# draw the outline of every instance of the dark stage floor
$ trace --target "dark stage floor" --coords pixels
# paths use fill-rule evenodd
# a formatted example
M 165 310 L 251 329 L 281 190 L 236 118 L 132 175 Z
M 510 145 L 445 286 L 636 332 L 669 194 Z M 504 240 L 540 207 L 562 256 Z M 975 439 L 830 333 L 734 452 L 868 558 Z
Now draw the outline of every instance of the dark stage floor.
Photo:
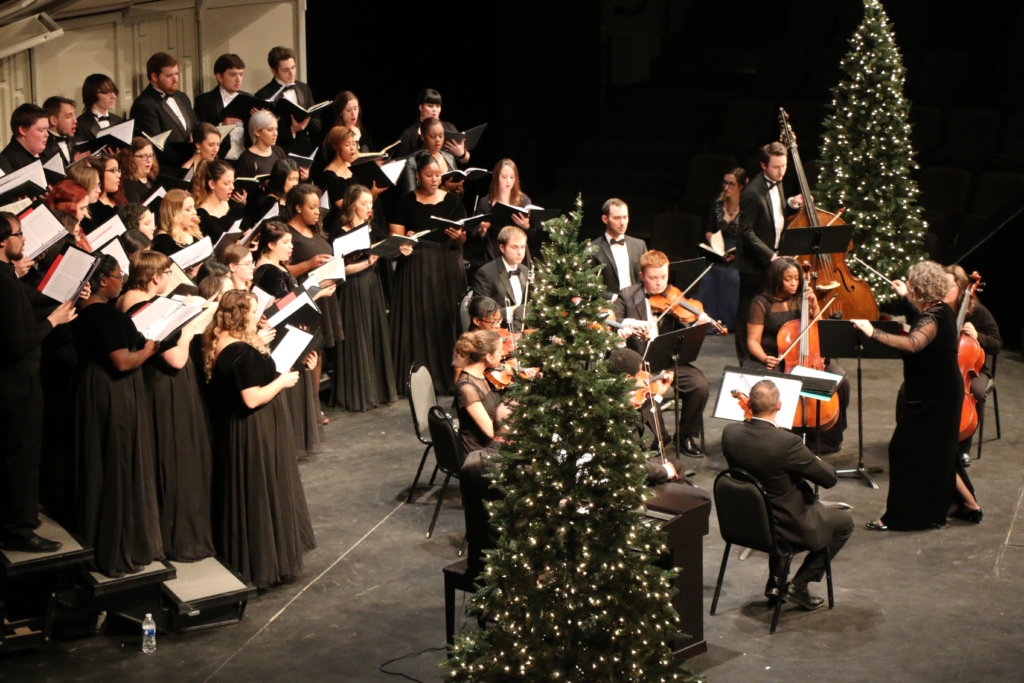
M 998 365 L 1003 438 L 985 442 L 982 460 L 969 469 L 986 517 L 979 527 L 952 519 L 949 529 L 917 533 L 869 532 L 862 527 L 884 509 L 888 474 L 878 475 L 878 492 L 853 479 L 844 480 L 822 498 L 850 503 L 859 529 L 834 564 L 836 610 L 808 613 L 785 607 L 777 635 L 769 636 L 770 615 L 761 592 L 767 573 L 765 557 L 756 553 L 744 563 L 731 558 L 717 617 L 707 616 L 723 547 L 714 514 L 704 546 L 705 630 L 710 650 L 689 663 L 713 682 L 788 681 L 792 680 L 938 682 L 1020 681 L 1024 657 L 1024 532 L 1018 516 L 1024 480 L 1020 417 L 1024 412 L 1024 365 L 1007 353 Z M 404 505 L 403 501 L 423 448 L 413 437 L 408 406 L 403 402 L 365 415 L 332 413 L 328 432 L 331 450 L 300 465 L 319 547 L 307 556 L 303 578 L 252 600 L 243 624 L 179 636 L 160 636 L 155 656 L 140 654 L 140 637 L 111 635 L 55 643 L 44 651 L 0 660 L 0 682 L 108 681 L 127 676 L 187 682 L 270 681 L 394 681 L 377 669 L 383 661 L 444 644 L 442 567 L 456 560 L 463 522 L 457 486 L 449 493 L 432 540 L 425 538 L 437 491 Z M 865 361 L 865 436 L 868 464 L 884 468 L 901 368 L 899 361 Z M 698 484 L 707 488 L 724 465 L 719 446 L 722 421 L 707 419 L 709 457 L 692 461 Z M 732 364 L 733 339 L 708 338 L 699 364 L 714 384 L 724 364 Z M 388 667 L 422 680 L 438 680 L 441 651 L 431 651 Z M 844 452 L 827 458 L 838 467 L 856 462 L 856 414 L 852 413 Z M 985 436 L 995 438 L 992 405 Z M 843 363 L 854 379 L 854 362 Z M 824 585 L 811 588 L 823 596 Z

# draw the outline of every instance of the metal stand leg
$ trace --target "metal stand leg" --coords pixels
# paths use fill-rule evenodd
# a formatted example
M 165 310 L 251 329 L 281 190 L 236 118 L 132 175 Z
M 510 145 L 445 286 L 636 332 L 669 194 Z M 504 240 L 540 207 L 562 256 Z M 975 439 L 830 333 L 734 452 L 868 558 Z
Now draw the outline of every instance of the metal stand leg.
M 859 477 L 869 486 L 873 489 L 878 489 L 877 485 L 870 476 L 870 473 L 877 471 L 880 472 L 882 468 L 866 468 L 864 464 L 863 410 L 862 407 L 862 371 L 860 349 L 858 346 L 857 371 L 858 424 L 859 450 L 859 458 L 857 467 L 853 469 L 837 470 L 837 476 L 852 476 Z
M 816 409 L 815 444 L 815 455 L 819 456 L 820 447 L 821 425 L 821 415 L 820 417 L 821 402 L 817 401 L 815 405 Z M 836 509 L 853 509 L 853 506 L 843 502 L 822 501 L 819 496 L 819 502 L 825 507 Z M 815 495 L 818 496 L 819 487 L 815 483 Z M 772 631 L 774 634 L 774 626 Z
M 730 550 L 731 550 L 731 543 L 726 543 L 715 592 L 710 612 L 710 615 L 715 615 L 726 568 Z

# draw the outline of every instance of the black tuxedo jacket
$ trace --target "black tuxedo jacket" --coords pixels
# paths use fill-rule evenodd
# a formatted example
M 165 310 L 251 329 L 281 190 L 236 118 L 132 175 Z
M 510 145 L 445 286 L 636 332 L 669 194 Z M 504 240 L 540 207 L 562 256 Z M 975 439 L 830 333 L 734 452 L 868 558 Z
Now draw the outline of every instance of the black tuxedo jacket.
M 195 102 L 194 109 L 198 121 L 202 122 L 206 122 L 216 126 L 221 124 L 223 117 L 220 115 L 224 108 L 223 100 L 221 96 L 219 85 L 211 91 L 198 95 Z M 245 91 L 239 91 L 243 95 L 249 95 Z
M 735 267 L 742 273 L 760 275 L 766 270 L 775 252 L 774 248 L 776 236 L 773 210 L 768 199 L 768 187 L 763 171 L 749 183 L 742 193 L 740 201 L 741 218 L 739 238 L 736 251 Z M 784 203 L 786 198 L 784 187 L 780 186 Z M 786 216 L 794 212 L 786 204 Z
M 313 151 L 312 141 L 320 140 L 321 124 L 319 112 L 310 117 L 310 121 L 307 127 L 297 135 L 293 135 L 291 131 L 291 120 L 285 116 L 280 119 L 277 145 L 282 147 L 287 152 L 294 152 L 298 154 L 309 154 Z M 308 84 L 298 81 L 294 81 L 297 103 L 306 109 L 315 104 L 311 89 Z M 270 100 L 281 88 L 276 79 L 272 79 L 269 83 L 258 90 L 254 96 L 263 99 Z
M 190 142 L 192 130 L 198 122 L 189 97 L 179 90 L 171 96 L 177 104 L 188 125 L 183 127 L 181 121 L 164 99 L 163 95 L 150 85 L 139 96 L 133 103 L 129 116 L 136 121 L 135 126 L 136 131 L 144 132 L 151 136 L 155 136 L 166 131 L 171 130 L 164 152 L 155 150 L 161 165 L 170 168 L 178 168 L 191 157 L 170 143 Z
M 83 113 L 77 117 L 77 125 L 75 137 L 84 140 L 89 140 L 94 139 L 101 130 L 99 122 L 90 110 Z M 118 124 L 124 122 L 123 118 L 109 111 L 109 125 L 113 126 Z
M 473 283 L 472 288 L 477 295 L 489 297 L 502 307 L 502 321 L 508 323 L 506 306 L 512 306 L 515 300 L 510 275 L 501 257 L 486 264 L 476 272 Z M 524 301 L 527 294 L 527 270 L 525 264 L 520 264 L 520 272 L 518 276 Z M 515 309 L 514 315 L 517 320 L 521 320 L 525 312 L 525 305 L 521 305 Z
M 742 469 L 754 476 L 763 486 L 772 505 L 778 538 L 794 549 L 820 550 L 831 541 L 833 527 L 824 519 L 825 509 L 817 500 L 808 481 L 830 489 L 839 480 L 833 467 L 817 458 L 802 442 L 801 438 L 793 433 L 757 419 L 742 423 L 734 423 L 725 427 L 722 434 L 723 453 L 730 468 Z
M 619 281 L 618 273 L 612 252 L 605 233 L 592 241 L 591 245 L 597 245 L 599 249 L 592 258 L 595 264 L 606 266 L 600 271 L 608 294 L 613 294 L 620 292 L 623 288 Z M 645 241 L 625 235 L 625 241 L 628 255 L 632 282 L 639 282 L 640 258 L 647 250 Z
M 614 305 L 616 309 L 616 318 L 619 322 L 627 318 L 642 320 L 647 320 L 647 310 L 645 302 L 645 291 L 642 283 L 638 282 L 622 290 Z M 665 315 L 658 325 L 658 334 L 664 334 L 688 327 L 672 315 Z M 630 336 L 626 341 L 628 347 L 643 355 L 648 343 L 635 336 Z
M 7 174 L 20 169 L 42 158 L 33 155 L 18 141 L 16 137 L 12 136 L 10 142 L 0 153 L 0 170 Z

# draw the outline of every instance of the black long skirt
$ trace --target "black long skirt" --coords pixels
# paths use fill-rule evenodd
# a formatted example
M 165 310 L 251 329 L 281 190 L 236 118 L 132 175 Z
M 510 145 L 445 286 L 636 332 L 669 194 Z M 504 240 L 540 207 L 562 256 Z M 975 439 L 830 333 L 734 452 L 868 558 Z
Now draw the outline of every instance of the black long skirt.
M 91 360 L 83 369 L 75 388 L 75 449 L 77 509 L 77 528 L 93 547 L 96 567 L 105 575 L 136 572 L 163 557 L 156 486 L 152 425 L 148 414 L 145 388 L 141 369 L 113 377 Z
M 325 446 L 325 434 L 321 412 L 321 405 L 315 371 L 305 369 L 303 365 L 297 384 L 292 387 L 285 389 L 281 392 L 287 402 L 293 422 L 292 432 L 294 440 L 293 455 L 298 457 L 322 451 Z
M 316 546 L 294 449 L 295 439 L 292 417 L 282 391 L 270 402 L 243 417 L 229 411 L 218 412 L 216 435 L 215 533 L 218 552 L 247 580 L 262 589 L 301 574 L 302 554 Z
M 181 370 L 170 368 L 161 359 L 153 358 L 143 368 L 148 408 L 153 426 L 156 464 L 156 476 L 162 540 L 166 558 L 190 563 L 215 555 L 211 518 L 212 452 L 208 419 L 201 399 L 195 367 L 190 358 Z
M 345 411 L 362 412 L 375 408 L 379 405 L 394 402 L 397 398 L 396 383 L 387 317 L 382 290 L 377 274 L 372 267 L 349 277 L 341 287 L 341 307 L 344 327 L 348 332 L 340 347 L 340 390 L 338 394 L 340 405 Z

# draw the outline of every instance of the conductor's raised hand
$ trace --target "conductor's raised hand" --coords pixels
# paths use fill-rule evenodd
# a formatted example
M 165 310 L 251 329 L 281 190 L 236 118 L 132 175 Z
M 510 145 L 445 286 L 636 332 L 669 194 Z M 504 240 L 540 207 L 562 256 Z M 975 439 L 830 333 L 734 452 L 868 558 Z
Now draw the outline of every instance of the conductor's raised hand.
M 871 323 L 866 320 L 856 319 L 852 319 L 851 322 L 857 329 L 868 337 L 872 337 L 874 329 Z
M 908 290 L 905 282 L 901 280 L 893 280 L 891 284 L 893 288 L 901 298 L 907 296 Z

